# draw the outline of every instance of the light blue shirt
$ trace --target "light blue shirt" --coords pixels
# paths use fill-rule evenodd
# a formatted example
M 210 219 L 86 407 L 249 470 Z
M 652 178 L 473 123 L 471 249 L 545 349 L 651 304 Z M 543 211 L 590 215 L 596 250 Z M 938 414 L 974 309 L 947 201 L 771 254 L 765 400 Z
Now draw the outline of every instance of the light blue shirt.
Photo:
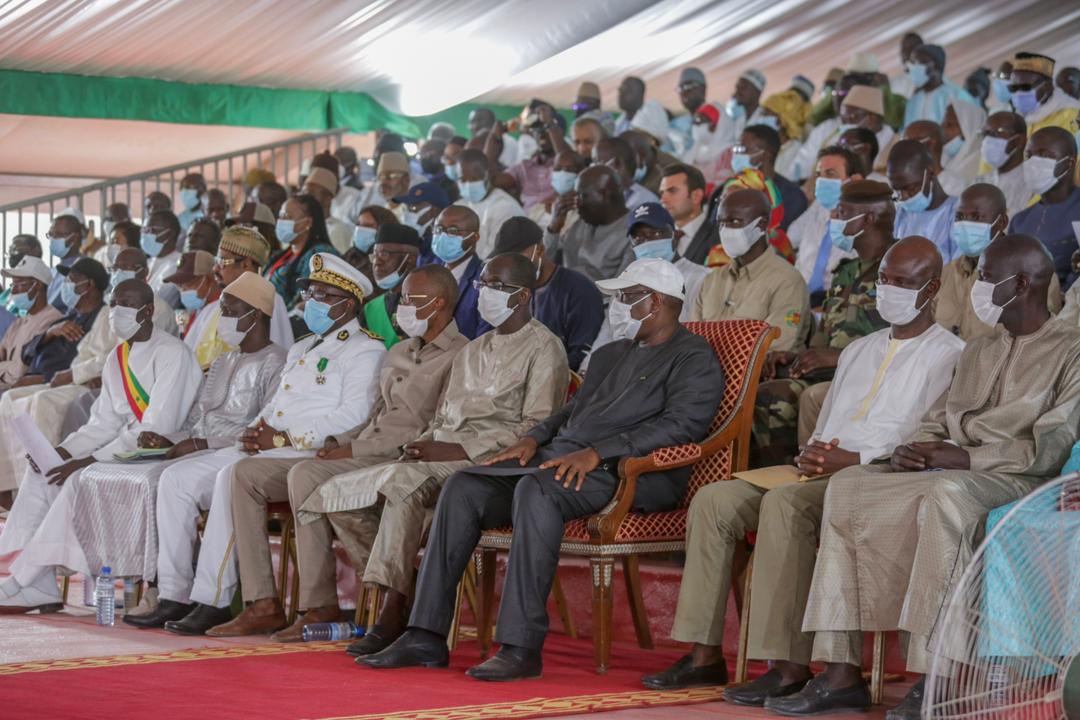
M 659 202 L 659 198 L 649 190 L 637 183 L 634 183 L 629 190 L 624 192 L 626 207 L 631 210 L 643 203 L 650 202 Z
M 919 120 L 930 120 L 942 124 L 947 107 L 954 101 L 962 101 L 975 104 L 975 101 L 966 90 L 944 79 L 942 85 L 928 93 L 921 90 L 914 92 L 907 102 L 905 110 L 904 123 L 905 128 L 913 122 Z
M 894 228 L 894 234 L 897 239 L 915 235 L 924 237 L 935 243 L 942 255 L 943 263 L 948 263 L 960 254 L 951 238 L 951 228 L 954 222 L 956 207 L 959 201 L 958 197 L 949 196 L 938 208 L 920 213 L 911 213 L 899 208 L 897 209 Z
M 693 145 L 693 136 L 692 132 L 693 122 L 693 116 L 688 113 L 677 116 L 669 122 L 669 130 L 681 136 L 682 142 L 682 148 L 674 148 L 669 140 L 665 142 L 662 148 L 665 152 L 675 152 L 678 154 L 685 154 Z
M 176 215 L 181 226 L 181 231 L 186 232 L 190 225 L 196 220 L 204 217 L 205 213 L 201 207 L 194 210 L 185 210 Z

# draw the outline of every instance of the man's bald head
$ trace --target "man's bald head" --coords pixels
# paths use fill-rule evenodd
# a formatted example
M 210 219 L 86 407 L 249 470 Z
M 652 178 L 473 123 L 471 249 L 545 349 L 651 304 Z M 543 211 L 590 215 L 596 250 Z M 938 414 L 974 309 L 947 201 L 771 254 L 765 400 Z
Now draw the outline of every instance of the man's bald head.
M 439 215 L 435 223 L 445 228 L 456 227 L 461 230 L 473 233 L 478 232 L 480 223 L 477 214 L 470 208 L 459 205 L 450 205 L 443 210 Z
M 885 253 L 879 266 L 877 281 L 878 293 L 878 306 L 884 318 L 896 328 L 924 328 L 926 323 L 933 323 L 933 301 L 941 287 L 942 257 L 936 245 L 925 237 L 909 236 L 894 243 Z M 889 316 L 888 310 L 898 311 L 895 300 L 902 300 L 905 304 L 910 301 L 898 295 L 890 297 L 893 287 L 915 293 L 913 308 L 917 314 L 904 318 L 898 314 Z
M 742 188 L 727 193 L 723 198 L 720 211 L 721 215 L 736 214 L 745 214 L 748 218 L 768 217 L 771 211 L 771 204 L 767 196 L 762 192 L 754 189 Z
M 115 269 L 136 272 L 142 271 L 148 269 L 148 260 L 146 254 L 141 248 L 135 247 L 125 247 L 117 256 L 113 264 Z
M 937 246 L 927 238 L 919 236 L 909 236 L 894 243 L 886 252 L 880 266 L 890 272 L 901 272 L 911 276 L 919 287 L 934 278 L 940 278 L 943 266 L 943 259 Z
M 528 258 L 518 253 L 509 253 L 495 256 L 488 260 L 484 269 L 484 275 L 489 273 L 499 279 L 502 283 L 531 290 L 535 281 L 535 266 Z
M 933 163 L 932 159 L 925 146 L 919 140 L 905 139 L 897 142 L 890 151 L 888 159 L 888 169 L 890 170 L 894 167 L 901 170 L 905 169 L 914 170 L 921 172 L 931 167 Z
M 961 195 L 957 208 L 956 215 L 956 220 L 963 220 L 996 224 L 999 218 L 1003 218 L 1007 223 L 1007 204 L 1005 196 L 998 186 L 987 183 L 976 183 L 965 189 Z
M 612 167 L 604 165 L 593 165 L 579 174 L 576 185 L 579 201 L 579 213 L 582 219 L 589 224 L 595 226 L 607 224 L 613 214 L 619 215 L 626 210 L 621 177 Z
M 1033 133 L 1028 142 L 1028 156 L 1040 155 L 1057 159 L 1077 157 L 1077 144 L 1074 136 L 1062 128 L 1053 126 L 1040 129 Z M 1047 151 L 1043 153 L 1037 153 L 1035 149 Z
M 131 308 L 142 308 L 148 305 L 152 306 L 154 301 L 154 292 L 145 281 L 137 279 L 129 279 L 120 283 L 114 290 L 113 297 L 116 304 Z
M 921 120 L 910 123 L 905 129 L 903 138 L 917 141 L 924 145 L 935 159 L 940 161 L 941 153 L 945 141 L 942 128 L 938 123 L 927 120 Z
M 1054 273 L 1053 258 L 1041 241 L 1029 235 L 1013 234 L 999 237 L 990 243 L 982 255 L 978 265 L 979 279 L 995 285 L 991 298 L 995 305 L 1002 308 L 1001 321 L 1010 330 L 1010 322 L 1018 318 L 1036 317 L 1047 312 L 1047 301 L 1050 283 Z

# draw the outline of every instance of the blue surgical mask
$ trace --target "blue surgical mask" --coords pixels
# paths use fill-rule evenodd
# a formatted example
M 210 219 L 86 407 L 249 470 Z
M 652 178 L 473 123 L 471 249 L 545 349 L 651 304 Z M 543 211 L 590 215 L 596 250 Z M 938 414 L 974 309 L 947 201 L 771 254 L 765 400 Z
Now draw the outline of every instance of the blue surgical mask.
M 991 235 L 991 224 L 971 221 L 955 221 L 950 232 L 952 239 L 962 253 L 967 256 L 974 257 L 980 256 L 993 239 Z
M 462 200 L 473 203 L 477 203 L 483 200 L 487 193 L 485 181 L 469 181 L 459 180 L 458 183 Z
M 449 179 L 455 182 L 459 181 L 459 168 L 457 164 L 452 165 L 444 165 L 444 171 L 448 179 Z
M 400 271 L 408 259 L 408 256 L 404 256 L 397 269 L 391 273 L 381 278 L 376 278 L 376 284 L 381 288 L 385 290 L 389 290 L 395 287 L 401 283 L 403 277 Z
M 184 188 L 180 190 L 179 196 L 183 207 L 190 211 L 194 210 L 200 206 L 201 200 L 197 190 L 193 188 Z
M 861 230 L 854 235 L 845 235 L 844 231 L 847 225 L 852 221 L 861 217 L 866 214 L 864 213 L 845 220 L 841 219 L 829 219 L 829 233 L 831 242 L 835 247 L 844 252 L 851 252 L 856 238 L 865 231 Z
M 464 238 L 444 232 L 440 232 L 435 234 L 432 241 L 432 250 L 435 255 L 445 263 L 451 263 L 461 259 L 466 253 L 463 244 Z
M 922 187 L 926 189 L 919 192 L 904 200 L 900 200 L 896 201 L 896 206 L 906 212 L 913 213 L 922 213 L 928 208 L 931 202 L 931 192 L 929 188 L 926 188 L 928 172 L 924 170 L 923 183 Z
M 1037 98 L 1037 89 L 1033 89 L 1024 91 L 1019 91 L 1012 93 L 1011 102 L 1017 113 L 1023 116 L 1026 116 L 1035 110 L 1040 104 Z
M 554 170 L 551 176 L 551 184 L 556 193 L 562 195 L 573 191 L 576 184 L 577 174 L 569 171 Z
M 645 177 L 647 173 L 647 168 L 640 165 L 636 167 L 633 178 L 635 183 L 640 183 Z
M 647 241 L 632 247 L 637 260 L 648 259 L 659 259 L 671 262 L 674 258 L 675 252 L 671 238 L 662 238 L 662 239 Z
M 1002 78 L 993 78 L 992 85 L 993 94 L 998 103 L 1003 105 L 1009 102 L 1011 98 L 1011 92 L 1009 89 L 1009 80 Z
M 31 297 L 30 292 L 11 295 L 10 299 L 13 306 L 20 311 L 24 312 L 28 312 L 35 302 Z
M 745 117 L 745 107 L 732 98 L 725 104 L 725 113 L 733 119 L 739 119 Z
M 354 228 L 352 242 L 354 247 L 364 253 L 369 253 L 376 240 L 377 229 L 359 225 Z
M 125 270 L 118 269 L 113 271 L 110 284 L 110 289 L 114 289 L 121 283 L 131 279 L 135 279 L 137 276 L 137 271 Z
M 304 309 L 304 319 L 305 323 L 312 332 L 318 335 L 323 335 L 333 327 L 335 320 L 330 317 L 330 313 L 331 309 L 345 300 L 343 299 L 332 306 L 324 302 L 310 299 L 306 301 Z
M 76 289 L 76 284 L 70 281 L 64 281 L 61 287 L 61 300 L 66 307 L 70 309 L 74 307 L 78 302 L 81 295 Z
M 779 132 L 780 130 L 780 126 L 778 117 L 771 115 L 764 115 L 758 122 L 758 124 L 765 125 Z
M 981 150 L 982 158 L 992 167 L 996 169 L 1001 167 L 1008 162 L 1010 155 L 1007 148 L 1009 142 L 1011 138 L 1007 139 L 994 136 L 985 136 L 982 141 Z
M 818 177 L 815 182 L 815 197 L 820 205 L 824 208 L 831 211 L 836 208 L 839 202 L 841 194 L 842 181 L 838 179 L 832 178 Z
M 280 218 L 276 221 L 275 232 L 279 241 L 285 244 L 289 244 L 296 238 L 297 234 L 295 230 L 295 220 Z
M 68 240 L 70 236 L 50 236 L 50 251 L 52 255 L 58 258 L 64 257 L 68 252 Z
M 190 311 L 195 311 L 199 310 L 205 306 L 205 299 L 199 296 L 198 291 L 194 289 L 182 290 L 180 297 L 183 307 Z
M 754 168 L 750 155 L 745 153 L 733 153 L 731 161 L 732 170 L 736 174 L 740 174 L 745 171 Z
M 140 246 L 144 253 L 150 258 L 155 258 L 159 256 L 164 247 L 164 243 L 158 240 L 159 234 L 154 233 L 144 230 L 140 235 Z
M 964 138 L 957 136 L 945 144 L 942 149 L 943 155 L 947 158 L 952 158 L 956 156 L 962 148 L 964 144 Z
M 910 78 L 915 89 L 919 90 L 929 82 L 929 75 L 927 65 L 910 62 L 906 64 L 906 71 Z

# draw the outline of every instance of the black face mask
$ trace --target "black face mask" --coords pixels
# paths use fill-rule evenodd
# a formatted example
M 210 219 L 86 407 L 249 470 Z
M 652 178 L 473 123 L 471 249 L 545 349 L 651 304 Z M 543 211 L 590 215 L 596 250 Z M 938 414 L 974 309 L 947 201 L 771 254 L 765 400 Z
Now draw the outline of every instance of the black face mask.
M 428 175 L 437 175 L 443 172 L 444 168 L 443 163 L 438 158 L 431 158 L 421 157 L 420 162 L 421 168 L 424 173 Z

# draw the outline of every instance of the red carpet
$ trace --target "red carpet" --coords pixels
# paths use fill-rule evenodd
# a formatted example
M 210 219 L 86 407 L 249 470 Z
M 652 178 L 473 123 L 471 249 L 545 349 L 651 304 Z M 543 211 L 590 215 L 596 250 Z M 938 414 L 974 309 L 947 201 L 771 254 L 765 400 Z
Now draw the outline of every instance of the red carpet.
M 346 719 L 401 718 L 439 718 L 443 720 L 545 717 L 639 707 L 686 704 L 720 699 L 720 687 L 669 693 L 645 691 L 640 683 L 641 675 L 662 669 L 679 657 L 677 652 L 644 650 L 624 646 L 613 648 L 612 669 L 603 678 L 593 672 L 591 643 L 552 634 L 544 651 L 545 673 L 541 680 L 501 684 L 476 682 L 462 673 L 480 657 L 475 642 L 464 642 L 453 655 L 450 670 L 419 669 L 380 671 L 358 667 L 343 653 L 344 643 L 278 644 L 206 649 L 168 653 L 0 665 L 0 716 L 7 718 L 84 718 L 186 720 L 205 717 Z

